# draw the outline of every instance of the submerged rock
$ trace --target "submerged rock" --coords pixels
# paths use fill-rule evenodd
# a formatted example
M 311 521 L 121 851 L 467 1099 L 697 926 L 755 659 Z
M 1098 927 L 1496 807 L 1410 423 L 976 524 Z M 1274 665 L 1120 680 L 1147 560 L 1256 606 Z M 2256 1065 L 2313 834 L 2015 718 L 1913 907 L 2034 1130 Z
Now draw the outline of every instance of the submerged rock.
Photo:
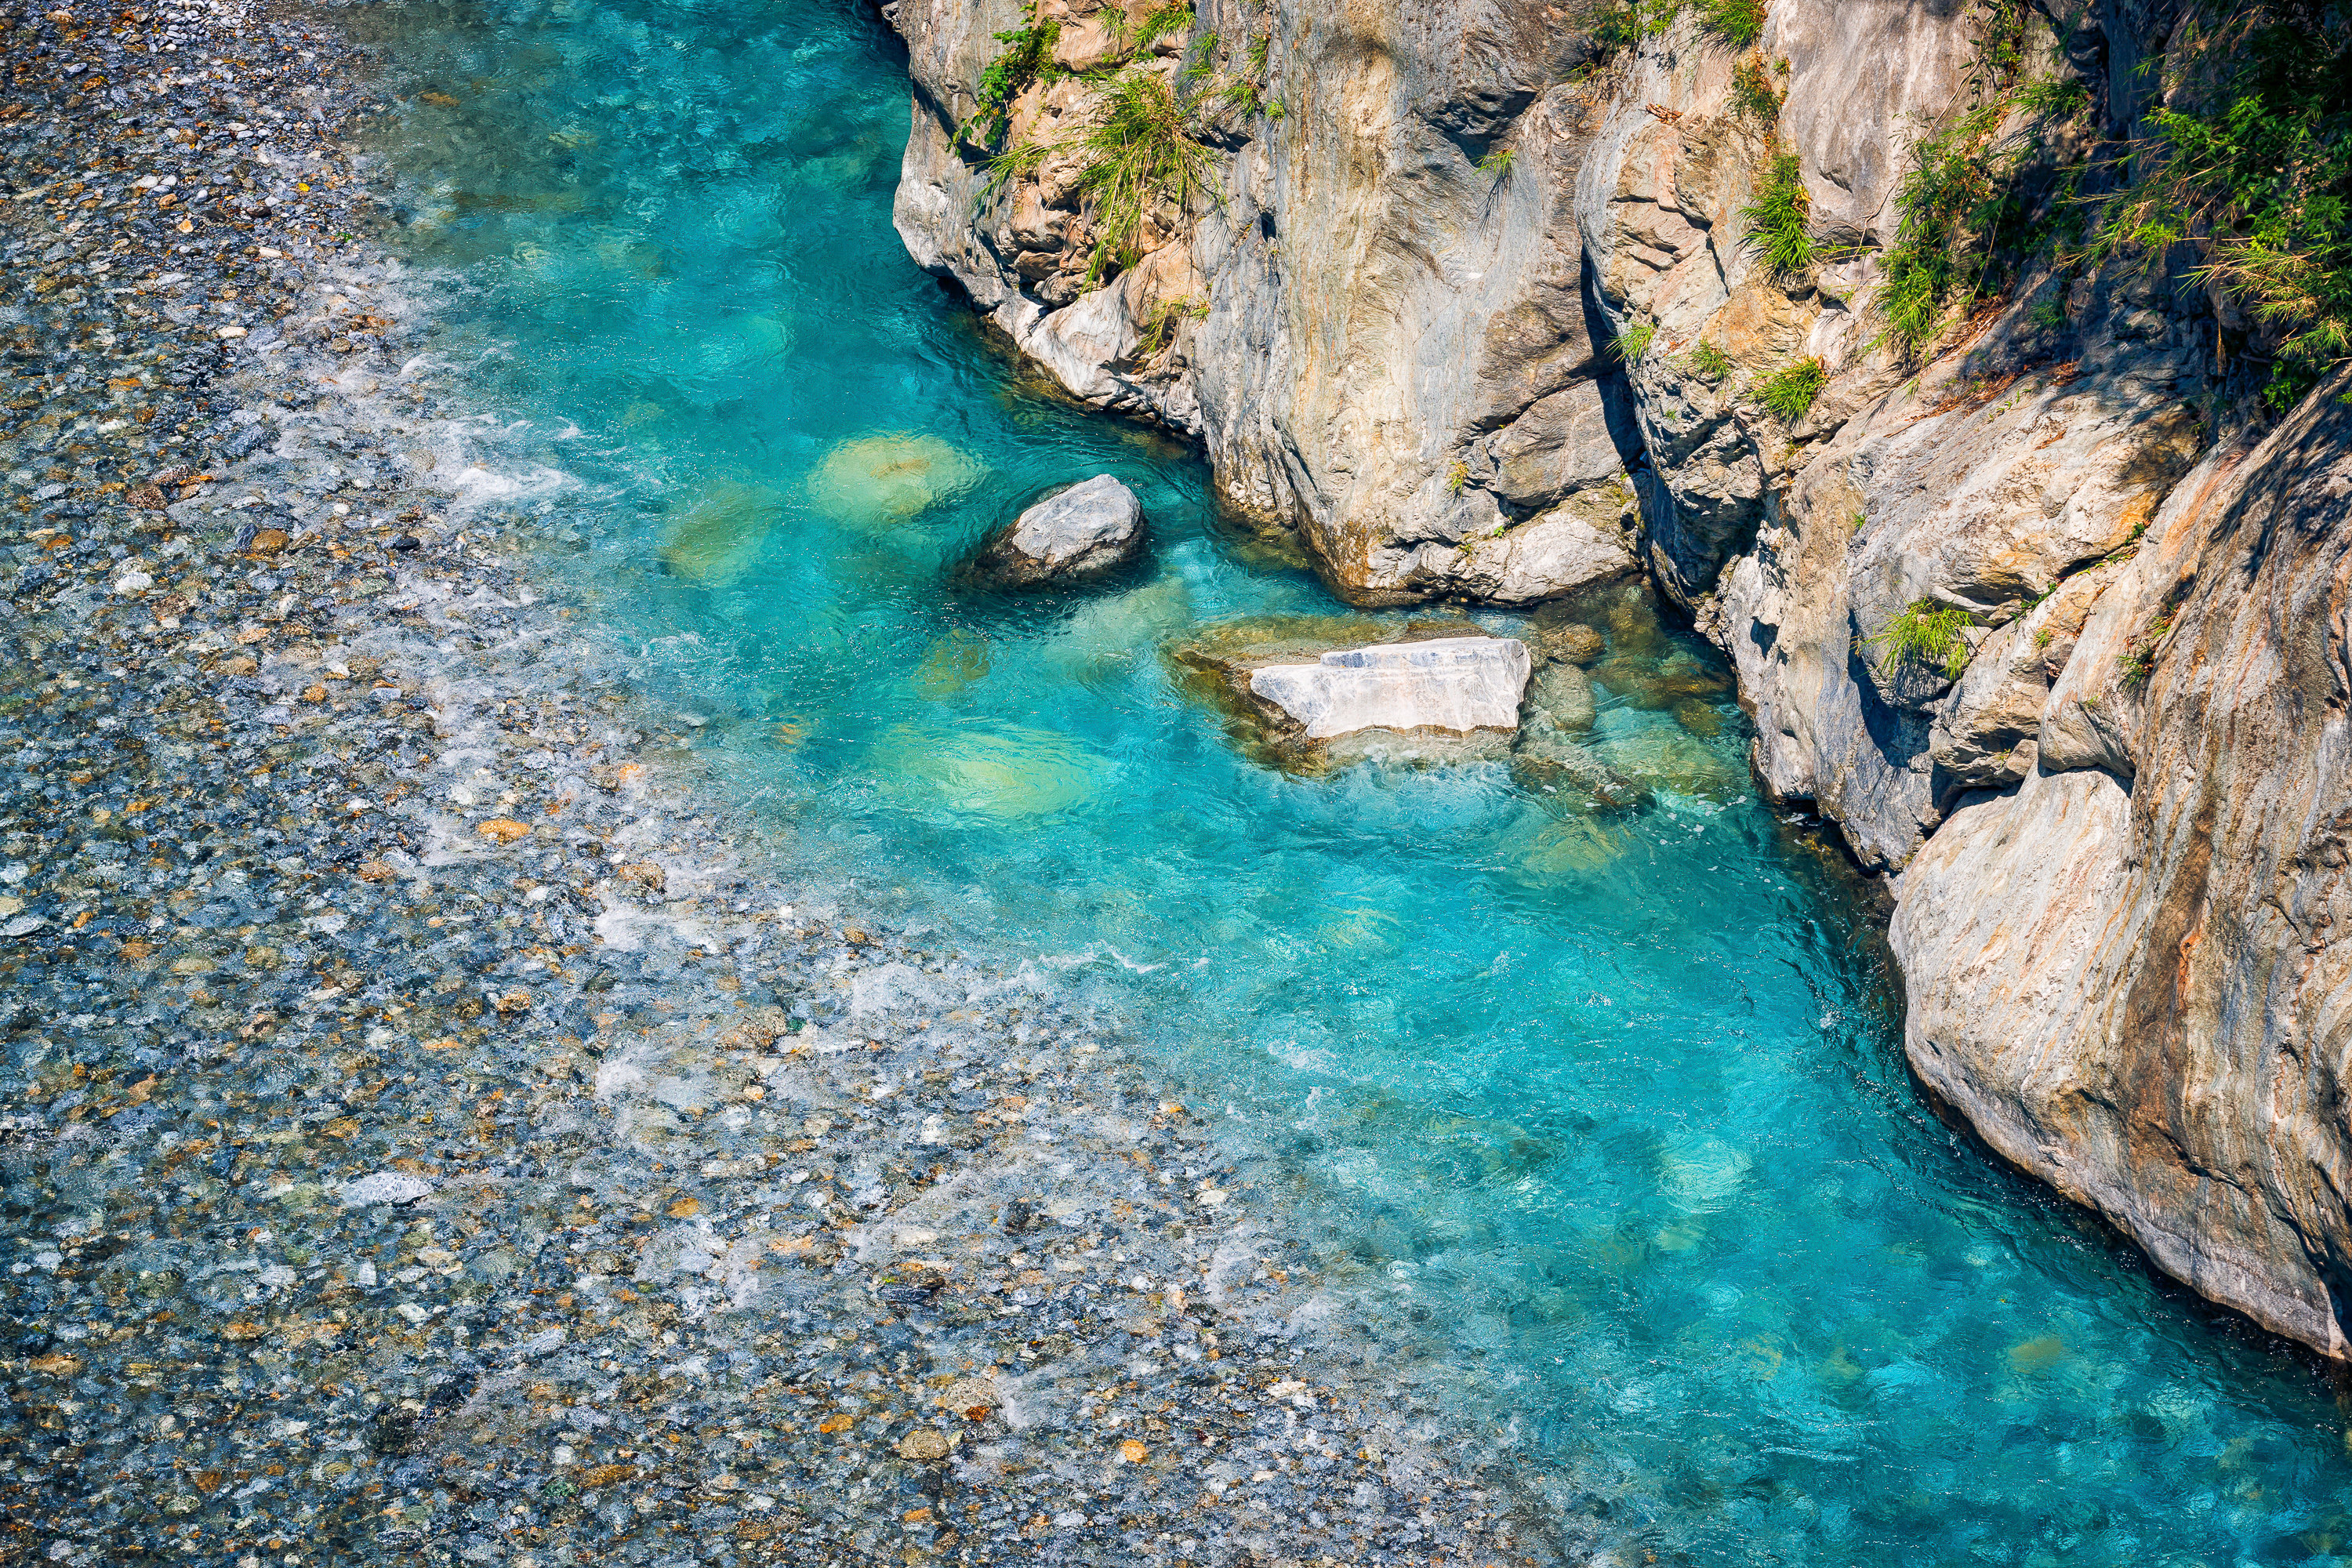
M 951 444 L 932 436 L 890 433 L 855 438 L 835 447 L 808 478 L 807 489 L 813 505 L 835 521 L 859 529 L 877 529 L 900 523 L 977 484 L 982 470 L 978 461 Z
M 1515 640 L 1478 636 L 1328 651 L 1314 664 L 1265 666 L 1252 672 L 1249 689 L 1304 726 L 1307 738 L 1323 741 L 1366 729 L 1412 730 L 1431 729 L 1463 733 L 1482 729 L 1514 730 L 1531 667 L 1526 644 Z
M 1016 521 L 987 540 L 972 561 L 972 573 L 983 581 L 1003 587 L 1024 587 L 1097 577 L 1136 560 L 1145 546 L 1140 505 L 1130 489 L 1106 473 L 1064 489 L 1024 510 Z
M 769 487 L 726 481 L 712 485 L 679 511 L 661 547 L 661 559 L 671 572 L 690 581 L 715 587 L 729 585 L 747 572 L 782 513 L 783 499 Z

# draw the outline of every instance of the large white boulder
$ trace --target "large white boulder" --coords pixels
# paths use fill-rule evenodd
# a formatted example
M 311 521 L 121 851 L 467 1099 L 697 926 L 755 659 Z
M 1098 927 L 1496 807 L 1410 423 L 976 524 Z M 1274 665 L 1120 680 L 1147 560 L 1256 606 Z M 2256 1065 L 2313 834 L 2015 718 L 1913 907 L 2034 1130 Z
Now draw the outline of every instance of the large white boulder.
M 1140 506 L 1131 489 L 1106 473 L 1070 487 L 1024 510 L 1012 526 L 989 540 L 973 563 L 982 577 L 1005 586 L 1024 586 L 1089 577 L 1112 570 L 1132 559 L 1144 545 Z
M 1387 644 L 1324 652 L 1316 663 L 1271 665 L 1255 669 L 1250 675 L 1250 690 L 1303 725 L 1308 740 L 1326 740 L 1366 730 L 1468 731 L 1515 729 L 1532 667 L 1528 647 L 1518 640 L 1481 636 Z

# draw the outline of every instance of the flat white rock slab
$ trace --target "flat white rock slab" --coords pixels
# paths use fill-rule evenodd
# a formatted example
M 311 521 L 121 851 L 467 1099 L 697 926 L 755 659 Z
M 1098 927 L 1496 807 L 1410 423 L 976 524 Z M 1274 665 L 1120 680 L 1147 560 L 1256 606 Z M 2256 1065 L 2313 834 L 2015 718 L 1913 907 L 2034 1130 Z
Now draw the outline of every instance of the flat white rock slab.
M 1528 649 L 1517 639 L 1475 637 L 1379 645 L 1325 652 L 1317 663 L 1266 666 L 1251 673 L 1250 690 L 1303 724 L 1308 739 L 1328 739 L 1368 729 L 1470 731 L 1480 729 L 1514 730 L 1532 667 Z

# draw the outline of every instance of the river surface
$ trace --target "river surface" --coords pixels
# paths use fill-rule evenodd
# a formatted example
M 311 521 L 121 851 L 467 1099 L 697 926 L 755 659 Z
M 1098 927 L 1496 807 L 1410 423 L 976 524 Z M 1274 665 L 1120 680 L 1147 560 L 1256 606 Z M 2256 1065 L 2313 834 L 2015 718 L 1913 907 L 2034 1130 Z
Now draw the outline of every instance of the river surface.
M 1893 982 L 1871 916 L 1841 870 L 1752 795 L 1742 720 L 1711 658 L 1621 592 L 1558 612 L 1601 634 L 1591 752 L 1644 789 L 1645 805 L 1592 816 L 1492 764 L 1288 776 L 1253 761 L 1172 679 L 1161 650 L 1198 626 L 1340 608 L 1294 560 L 1218 528 L 1199 458 L 1162 437 L 1041 395 L 905 256 L 888 219 L 908 105 L 896 42 L 861 5 L 748 0 L 472 0 L 344 11 L 386 55 L 402 103 L 377 152 L 398 170 L 404 224 L 389 232 L 438 319 L 432 358 L 480 416 L 442 470 L 471 504 L 543 518 L 550 569 L 601 608 L 582 658 L 625 658 L 642 686 L 685 712 L 719 788 L 771 827 L 786 869 L 840 902 L 1044 971 L 1109 1005 L 1270 1170 L 1351 1313 L 1417 1345 L 1395 1373 L 1437 1384 L 1555 1496 L 1684 1561 L 2305 1563 L 2352 1552 L 2352 1479 L 2342 1413 L 2311 1363 L 2151 1280 L 2135 1256 L 1938 1125 L 1904 1079 Z M 1104 470 L 1137 489 L 1155 532 L 1149 566 L 1093 595 L 1006 602 L 957 588 L 955 563 L 1040 489 Z

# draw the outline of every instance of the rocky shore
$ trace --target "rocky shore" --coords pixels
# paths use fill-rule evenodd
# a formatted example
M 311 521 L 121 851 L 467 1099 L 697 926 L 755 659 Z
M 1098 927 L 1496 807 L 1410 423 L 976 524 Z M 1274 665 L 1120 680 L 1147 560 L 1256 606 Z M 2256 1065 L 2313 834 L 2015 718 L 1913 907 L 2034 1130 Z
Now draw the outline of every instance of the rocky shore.
M 206 7 L 0 12 L 0 344 L 12 372 L 0 448 L 6 673 L 0 677 L 0 972 L 5 1342 L 0 1348 L 0 1556 L 57 1563 L 1391 1563 L 1553 1560 L 1589 1516 L 1484 1469 L 1375 1339 L 1341 1336 L 1281 1216 L 1279 1170 L 1246 1165 L 1124 1047 L 1116 1022 L 1074 1014 L 1028 978 L 903 939 L 772 875 L 699 797 L 687 731 L 579 658 L 587 606 L 543 595 L 531 567 L 540 525 L 454 512 L 425 454 L 445 405 L 369 209 L 376 174 L 355 152 L 372 77 L 316 14 Z

